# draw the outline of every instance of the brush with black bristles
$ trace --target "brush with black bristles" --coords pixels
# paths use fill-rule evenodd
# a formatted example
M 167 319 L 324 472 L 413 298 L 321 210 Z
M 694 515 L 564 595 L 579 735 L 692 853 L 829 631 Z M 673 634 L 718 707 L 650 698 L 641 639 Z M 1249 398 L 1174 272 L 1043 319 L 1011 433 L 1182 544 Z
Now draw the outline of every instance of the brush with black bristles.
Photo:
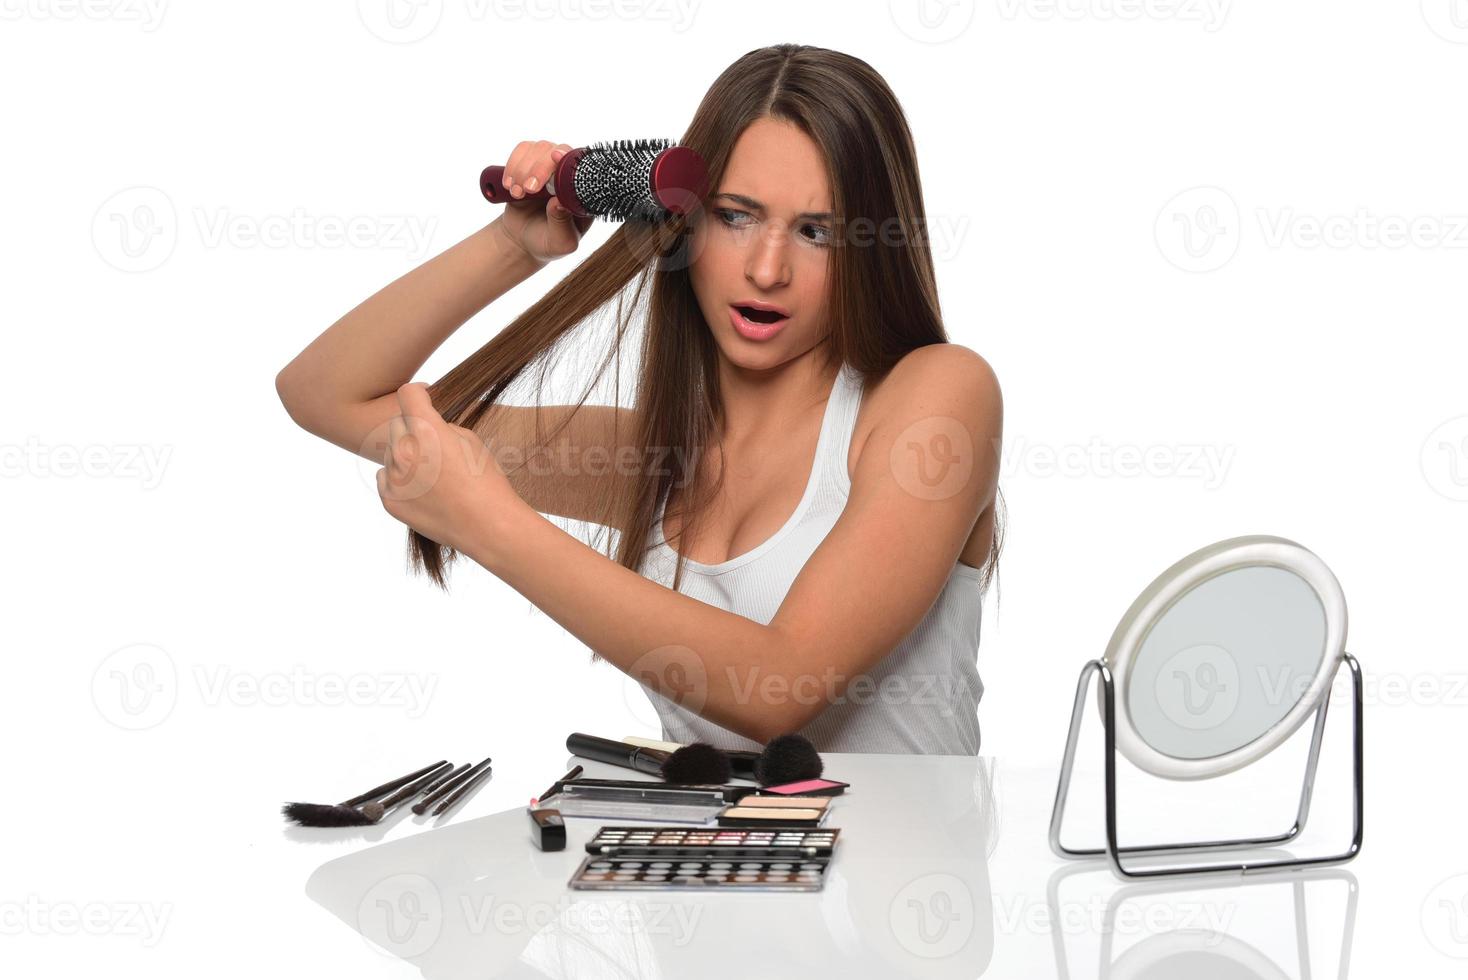
M 731 779 L 731 769 L 727 755 L 711 745 L 695 742 L 671 752 L 628 744 L 581 733 L 574 733 L 567 738 L 566 748 L 574 755 L 658 776 L 671 783 L 688 784 L 719 784 Z
M 341 803 L 332 805 L 295 802 L 285 803 L 281 809 L 284 816 L 289 820 L 303 826 L 316 827 L 345 827 L 370 825 L 376 821 L 367 818 L 357 806 L 399 789 L 405 785 L 431 773 L 435 773 L 447 764 L 446 759 L 435 763 L 376 787 Z
M 768 742 L 754 764 L 754 778 L 762 786 L 771 786 L 819 778 L 823 771 L 823 761 L 812 743 L 801 735 L 792 733 L 776 737 Z
M 600 217 L 612 221 L 660 222 L 670 215 L 686 215 L 698 208 L 707 190 L 707 167 L 698 152 L 667 139 L 637 139 L 603 142 L 565 152 L 544 186 L 515 199 L 503 185 L 504 166 L 486 166 L 480 176 L 480 191 L 489 202 L 500 204 L 529 201 L 545 201 L 554 196 L 574 217 Z
M 817 778 L 823 773 L 823 761 L 812 743 L 798 732 L 774 737 L 761 751 L 739 750 L 722 750 L 734 777 L 753 780 L 766 786 Z M 687 745 L 635 736 L 626 736 L 621 740 L 630 745 L 674 755 L 701 743 Z

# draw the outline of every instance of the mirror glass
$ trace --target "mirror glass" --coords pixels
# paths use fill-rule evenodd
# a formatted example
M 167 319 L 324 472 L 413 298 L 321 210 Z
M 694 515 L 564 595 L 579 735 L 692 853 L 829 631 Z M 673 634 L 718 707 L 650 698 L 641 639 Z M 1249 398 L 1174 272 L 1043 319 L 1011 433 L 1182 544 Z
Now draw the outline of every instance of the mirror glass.
M 1159 616 L 1137 650 L 1124 695 L 1134 730 L 1154 751 L 1180 759 L 1203 759 L 1234 751 L 1262 736 L 1280 722 L 1306 691 L 1325 657 L 1326 618 L 1322 602 L 1308 583 L 1293 572 L 1275 566 L 1259 565 L 1227 570 L 1195 586 Z

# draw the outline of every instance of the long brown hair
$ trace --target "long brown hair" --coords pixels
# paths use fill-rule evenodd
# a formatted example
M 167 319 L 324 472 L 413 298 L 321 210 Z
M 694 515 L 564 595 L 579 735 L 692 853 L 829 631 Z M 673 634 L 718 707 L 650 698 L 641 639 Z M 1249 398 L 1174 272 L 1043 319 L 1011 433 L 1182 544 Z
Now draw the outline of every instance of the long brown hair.
M 824 152 L 836 226 L 829 270 L 827 367 L 848 363 L 868 382 L 882 378 L 907 352 L 945 341 L 912 136 L 900 105 L 883 78 L 867 63 L 850 55 L 808 45 L 782 44 L 750 51 L 728 67 L 709 88 L 680 143 L 697 151 L 707 163 L 711 190 L 717 190 L 737 139 L 752 122 L 769 116 L 799 127 Z M 657 224 L 627 222 L 536 303 L 429 389 L 433 404 L 447 421 L 482 432 L 486 411 L 535 363 L 543 380 L 550 359 L 575 345 L 575 332 L 615 299 L 616 310 L 610 341 L 578 408 L 611 365 L 620 387 L 621 350 L 635 313 L 645 305 L 646 313 L 631 414 L 632 444 L 667 464 L 638 469 L 630 480 L 607 480 L 606 492 L 593 495 L 600 512 L 593 522 L 620 532 L 616 546 L 607 534 L 606 554 L 629 569 L 640 569 L 657 512 L 674 486 L 680 487 L 679 537 L 692 536 L 698 515 L 723 480 L 702 488 L 695 479 L 696 461 L 720 432 L 721 409 L 716 345 L 697 303 L 688 272 L 694 217 Z M 410 562 L 444 588 L 445 548 L 410 529 Z M 996 511 L 995 538 L 982 583 L 988 585 L 1003 534 Z M 560 432 L 565 422 L 549 435 L 537 432 L 536 446 Z M 672 587 L 677 588 L 685 562 L 679 558 Z

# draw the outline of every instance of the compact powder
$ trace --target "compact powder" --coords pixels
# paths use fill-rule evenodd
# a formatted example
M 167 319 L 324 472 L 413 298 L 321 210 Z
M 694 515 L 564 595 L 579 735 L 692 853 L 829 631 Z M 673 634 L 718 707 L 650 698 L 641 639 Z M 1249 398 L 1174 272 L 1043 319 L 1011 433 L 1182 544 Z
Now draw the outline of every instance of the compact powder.
M 719 815 L 721 820 L 728 818 L 762 820 L 774 823 L 789 821 L 814 821 L 819 819 L 823 811 L 819 809 L 782 807 L 778 808 L 737 806 L 728 808 Z
M 743 807 L 784 808 L 802 808 L 818 810 L 824 810 L 830 802 L 827 798 L 817 797 L 795 797 L 750 795 L 745 797 L 739 801 L 738 806 Z

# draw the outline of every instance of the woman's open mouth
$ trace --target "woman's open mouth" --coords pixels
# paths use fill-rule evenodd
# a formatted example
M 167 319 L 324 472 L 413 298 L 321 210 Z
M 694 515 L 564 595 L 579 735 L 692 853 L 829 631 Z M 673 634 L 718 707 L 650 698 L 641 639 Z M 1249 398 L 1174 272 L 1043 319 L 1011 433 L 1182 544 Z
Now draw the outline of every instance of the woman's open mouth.
M 789 314 L 783 310 L 770 304 L 740 303 L 730 305 L 731 322 L 737 333 L 749 340 L 767 340 L 780 331 L 789 319 Z

